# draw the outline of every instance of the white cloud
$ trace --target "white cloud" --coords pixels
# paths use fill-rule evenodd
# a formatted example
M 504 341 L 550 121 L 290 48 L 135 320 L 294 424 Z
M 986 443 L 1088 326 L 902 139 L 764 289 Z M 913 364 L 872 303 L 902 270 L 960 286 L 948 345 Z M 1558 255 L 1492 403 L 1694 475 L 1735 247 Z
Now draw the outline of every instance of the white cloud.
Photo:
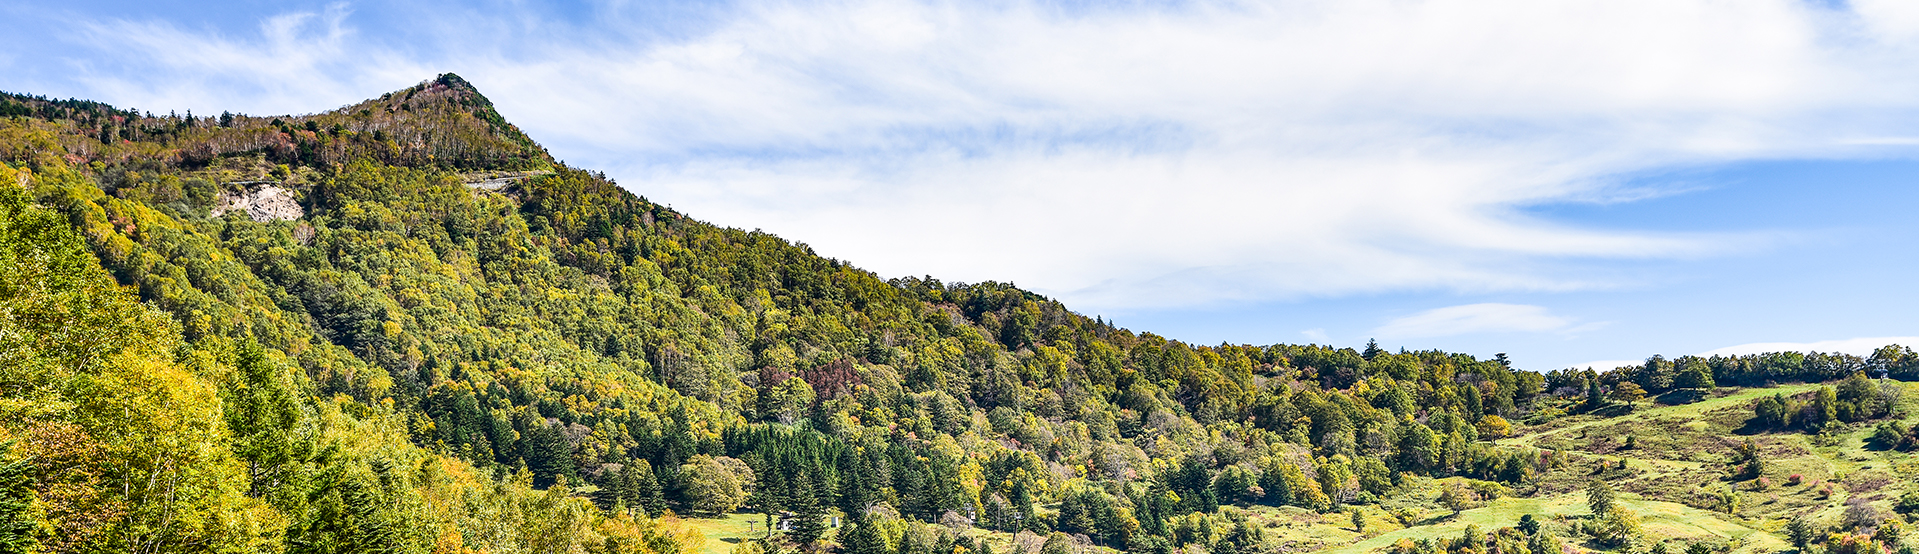
M 135 102 L 134 107 L 166 109 L 201 109 L 200 115 L 235 109 L 258 114 L 320 111 L 366 99 L 432 77 L 435 72 L 428 66 L 389 51 L 372 50 L 346 22 L 352 11 L 344 4 L 336 4 L 321 12 L 292 12 L 265 19 L 258 24 L 257 36 L 234 38 L 202 30 L 184 29 L 168 22 L 86 21 L 77 24 L 77 35 L 87 43 L 121 51 L 136 61 L 129 66 L 87 64 L 79 66 L 75 77 L 103 97 Z M 125 74 L 128 69 L 148 71 L 161 68 L 166 78 Z
M 618 31 L 546 24 L 530 11 L 492 14 L 522 25 L 454 18 L 420 23 L 432 45 L 401 49 L 357 37 L 345 9 L 273 19 L 254 37 L 210 36 L 156 23 L 96 22 L 86 40 L 104 49 L 148 57 L 170 79 L 88 74 L 98 89 L 144 106 L 183 102 L 242 81 L 240 106 L 297 101 L 290 109 L 324 109 L 428 77 L 432 68 L 458 69 L 534 136 L 571 163 L 605 169 L 639 193 L 718 223 L 773 231 L 885 275 L 930 274 L 951 280 L 1010 280 L 1096 311 L 1406 290 L 1570 290 L 1630 284 L 1646 276 L 1592 268 L 1619 260 L 1696 258 L 1764 246 L 1766 236 L 1660 233 L 1575 227 L 1526 216 L 1518 208 L 1540 203 L 1646 196 L 1621 189 L 1621 176 L 1666 168 L 1758 158 L 1872 155 L 1904 146 L 1919 110 L 1911 18 L 1894 2 L 1859 2 L 1856 13 L 1790 0 L 1465 1 L 1303 0 L 1272 3 L 1202 2 L 1171 7 L 1068 9 L 1018 2 L 1000 4 L 854 1 L 777 3 L 715 12 L 713 23 L 686 37 L 620 37 Z
M 1810 352 L 1841 353 L 1862 356 L 1871 356 L 1875 350 L 1888 345 L 1900 345 L 1910 347 L 1919 347 L 1919 337 L 1907 336 L 1903 337 L 1869 337 L 1807 342 L 1769 342 L 1744 344 L 1715 349 L 1699 354 L 1703 356 L 1719 355 L 1724 356 L 1745 355 L 1778 352 Z
M 1524 332 L 1535 333 L 1577 330 L 1585 326 L 1575 327 L 1576 319 L 1551 314 L 1546 308 L 1538 306 L 1496 303 L 1480 303 L 1433 309 L 1392 320 L 1372 331 L 1378 336 L 1392 339 L 1442 337 L 1481 333 Z

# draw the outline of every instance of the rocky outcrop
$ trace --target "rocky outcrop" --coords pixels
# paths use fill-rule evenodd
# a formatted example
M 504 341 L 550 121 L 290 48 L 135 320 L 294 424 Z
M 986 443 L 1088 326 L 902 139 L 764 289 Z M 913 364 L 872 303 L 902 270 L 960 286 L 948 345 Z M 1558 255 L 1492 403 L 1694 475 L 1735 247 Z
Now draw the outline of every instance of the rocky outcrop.
M 263 184 L 238 194 L 230 193 L 221 193 L 217 199 L 217 204 L 211 214 L 217 217 L 231 211 L 243 211 L 254 221 L 294 220 L 304 216 L 304 212 L 291 191 L 272 184 Z

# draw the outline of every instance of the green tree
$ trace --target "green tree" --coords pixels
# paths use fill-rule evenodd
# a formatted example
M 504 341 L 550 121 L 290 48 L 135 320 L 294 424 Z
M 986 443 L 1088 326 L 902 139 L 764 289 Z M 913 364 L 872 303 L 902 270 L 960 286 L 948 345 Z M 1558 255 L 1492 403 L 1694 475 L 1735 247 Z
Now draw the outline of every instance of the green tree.
M 1516 527 L 1528 535 L 1535 535 L 1540 529 L 1540 522 L 1531 514 L 1526 514 L 1521 517 Z
M 854 518 L 853 522 L 843 530 L 840 541 L 843 554 L 891 554 L 888 549 L 884 538 L 877 527 L 877 522 L 869 521 L 864 518 Z
M 1586 379 L 1585 384 L 1585 407 L 1588 409 L 1595 409 L 1607 406 L 1609 403 L 1599 382 L 1597 379 Z
M 1607 511 L 1599 515 L 1587 525 L 1588 531 L 1596 541 L 1607 546 L 1620 547 L 1629 545 L 1639 537 L 1642 532 L 1640 521 L 1636 514 L 1619 506 L 1611 506 Z
M 1805 422 L 1807 428 L 1816 432 L 1838 419 L 1838 400 L 1835 390 L 1829 386 L 1820 388 L 1815 395 L 1812 406 L 1808 414 L 1809 421 Z
M 1601 479 L 1593 479 L 1588 482 L 1586 490 L 1588 503 L 1591 512 L 1596 517 L 1600 517 L 1612 512 L 1615 505 L 1615 491 L 1607 482 Z
M 1241 503 L 1258 499 L 1265 496 L 1265 491 L 1260 486 L 1258 477 L 1252 472 L 1241 466 L 1233 465 L 1225 468 L 1214 478 L 1213 487 L 1215 493 L 1220 501 L 1230 503 Z
M 1559 540 L 1550 533 L 1536 533 L 1531 535 L 1527 542 L 1527 549 L 1530 554 L 1562 554 L 1563 551 Z
M 1647 393 L 1646 390 L 1639 385 L 1629 381 L 1623 381 L 1614 387 L 1611 396 L 1613 400 L 1629 404 L 1644 399 Z
M 1477 503 L 1477 497 L 1475 493 L 1458 480 L 1449 480 L 1442 488 L 1440 499 L 1440 504 L 1452 511 L 1455 516 L 1468 509 L 1476 507 Z
M 679 477 L 690 512 L 708 516 L 716 516 L 731 512 L 743 504 L 748 497 L 753 482 L 751 470 L 737 460 L 725 457 L 713 457 L 702 454 L 693 457 L 680 467 Z
M 780 423 L 791 424 L 805 417 L 816 398 L 816 393 L 806 381 L 798 377 L 791 377 L 769 388 L 762 402 L 764 412 L 774 416 Z
M 1795 516 L 1787 523 L 1785 530 L 1788 540 L 1797 549 L 1803 551 L 1816 539 L 1816 531 L 1813 525 L 1803 516 Z
M 1039 550 L 1039 554 L 1072 554 L 1073 550 L 1072 540 L 1065 533 L 1055 532 L 1048 535 Z
M 1710 369 L 1705 363 L 1690 363 L 1675 377 L 1675 387 L 1689 389 L 1710 389 L 1716 386 Z
M 1754 422 L 1761 427 L 1776 428 L 1785 427 L 1791 424 L 1792 413 L 1791 404 L 1783 395 L 1776 394 L 1770 397 L 1762 397 L 1754 403 Z
M 792 517 L 787 534 L 797 543 L 809 549 L 818 542 L 827 529 L 826 508 L 819 500 L 813 480 L 804 473 L 798 473 L 789 483 L 790 490 L 786 508 L 792 512 Z

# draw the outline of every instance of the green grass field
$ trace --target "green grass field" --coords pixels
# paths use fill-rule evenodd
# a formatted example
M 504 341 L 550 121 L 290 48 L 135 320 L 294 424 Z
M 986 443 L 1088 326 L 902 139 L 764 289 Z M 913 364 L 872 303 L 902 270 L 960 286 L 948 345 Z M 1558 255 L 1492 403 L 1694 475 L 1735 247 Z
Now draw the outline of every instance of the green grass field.
M 735 546 L 744 541 L 764 536 L 765 528 L 763 514 L 736 513 L 720 518 L 687 518 L 682 520 L 703 534 L 706 540 L 700 554 L 729 554 Z

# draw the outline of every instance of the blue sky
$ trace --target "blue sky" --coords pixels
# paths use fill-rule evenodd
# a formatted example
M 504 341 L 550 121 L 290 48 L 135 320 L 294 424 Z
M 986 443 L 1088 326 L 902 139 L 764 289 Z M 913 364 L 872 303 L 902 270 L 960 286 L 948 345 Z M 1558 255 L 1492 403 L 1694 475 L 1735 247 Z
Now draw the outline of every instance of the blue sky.
M 572 165 L 603 170 L 633 191 L 720 224 L 771 231 L 887 276 L 930 274 L 949 281 L 1009 280 L 1125 326 L 1195 342 L 1308 342 L 1509 353 L 1522 367 L 1543 370 L 1651 356 L 1809 348 L 1863 352 L 1887 342 L 1919 343 L 1919 295 L 1911 291 L 1919 163 L 1919 6 L 1892 0 L 1842 2 L 1329 0 L 1111 3 L 810 1 L 751 3 L 502 2 L 482 3 L 82 2 L 0 5 L 12 33 L 0 37 L 0 90 L 88 98 L 154 111 L 301 113 L 330 109 L 452 71 L 475 83 L 514 121 Z

